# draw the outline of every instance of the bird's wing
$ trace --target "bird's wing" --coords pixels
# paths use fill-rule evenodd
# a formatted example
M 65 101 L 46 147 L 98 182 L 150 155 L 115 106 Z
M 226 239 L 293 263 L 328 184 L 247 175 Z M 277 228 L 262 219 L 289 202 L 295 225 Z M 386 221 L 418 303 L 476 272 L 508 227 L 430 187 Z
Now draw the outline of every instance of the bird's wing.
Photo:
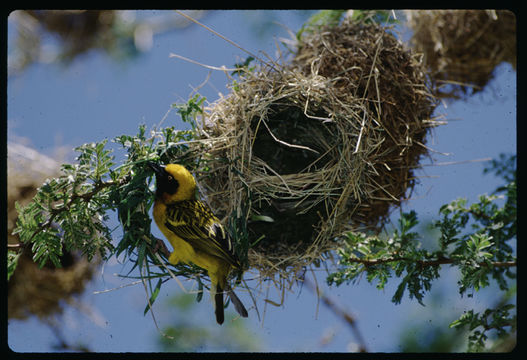
M 227 261 L 236 268 L 240 266 L 235 254 L 233 246 L 223 227 L 207 205 L 198 200 L 179 201 L 177 205 L 167 206 L 166 227 L 176 235 L 186 241 L 195 249 L 223 259 Z

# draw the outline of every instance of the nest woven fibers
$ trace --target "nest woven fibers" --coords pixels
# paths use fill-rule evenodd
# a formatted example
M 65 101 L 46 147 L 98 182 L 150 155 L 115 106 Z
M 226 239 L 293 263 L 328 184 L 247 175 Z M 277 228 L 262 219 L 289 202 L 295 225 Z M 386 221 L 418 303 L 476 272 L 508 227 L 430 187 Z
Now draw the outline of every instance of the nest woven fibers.
M 445 86 L 437 86 L 437 96 L 455 98 L 482 90 L 492 78 L 495 67 L 503 62 L 508 62 L 516 69 L 516 18 L 513 12 L 506 10 L 410 10 L 406 12 L 409 27 L 413 30 L 413 36 L 411 42 L 416 51 L 424 54 L 424 60 L 434 78 Z
M 399 205 L 415 184 L 414 171 L 421 156 L 427 153 L 425 144 L 427 131 L 436 124 L 431 116 L 437 104 L 428 87 L 427 78 L 419 58 L 406 49 L 386 27 L 346 21 L 337 27 L 325 27 L 303 35 L 293 59 L 284 65 L 262 66 L 259 70 L 245 73 L 240 80 L 233 83 L 231 93 L 207 107 L 203 130 L 209 144 L 207 171 L 200 181 L 205 186 L 210 204 L 216 213 L 225 218 L 234 215 L 246 220 L 250 247 L 248 253 L 249 266 L 258 269 L 264 277 L 271 277 L 277 273 L 285 277 L 326 257 L 339 245 L 338 240 L 345 230 L 378 229 L 386 218 L 392 205 Z

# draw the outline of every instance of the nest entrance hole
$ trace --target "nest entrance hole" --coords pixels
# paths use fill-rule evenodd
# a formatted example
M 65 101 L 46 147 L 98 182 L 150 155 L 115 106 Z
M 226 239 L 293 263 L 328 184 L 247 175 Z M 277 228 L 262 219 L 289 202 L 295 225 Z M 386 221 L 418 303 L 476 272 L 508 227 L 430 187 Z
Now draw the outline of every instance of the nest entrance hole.
M 255 117 L 251 120 L 251 128 L 255 137 L 252 149 L 253 156 L 262 160 L 277 174 L 281 176 L 302 174 L 315 172 L 327 166 L 334 158 L 333 154 L 337 145 L 336 136 L 337 130 L 335 124 L 306 116 L 302 108 L 294 104 L 271 104 L 265 118 Z M 312 243 L 312 239 L 316 234 L 316 227 L 327 214 L 324 202 L 309 206 L 316 197 L 308 195 L 301 199 L 293 198 L 288 193 L 275 193 L 275 197 L 267 201 L 260 201 L 253 203 L 252 208 L 258 214 L 267 216 L 273 219 L 273 223 L 263 222 L 256 222 L 250 225 L 250 234 L 254 241 L 262 235 L 266 236 L 258 243 L 257 250 L 269 254 L 294 248 L 298 253 L 302 252 Z M 328 115 L 324 110 L 318 110 L 313 116 L 326 119 Z M 316 184 L 304 183 L 304 189 L 307 193 Z
M 296 174 L 311 171 L 315 171 L 323 167 L 331 160 L 328 150 L 335 146 L 334 134 L 336 130 L 334 124 L 307 117 L 299 106 L 291 105 L 276 104 L 270 106 L 267 118 L 263 119 L 256 117 L 251 120 L 251 131 L 256 132 L 255 139 L 252 149 L 253 155 L 262 160 L 280 175 Z M 324 118 L 329 115 L 323 111 L 319 112 L 313 116 Z

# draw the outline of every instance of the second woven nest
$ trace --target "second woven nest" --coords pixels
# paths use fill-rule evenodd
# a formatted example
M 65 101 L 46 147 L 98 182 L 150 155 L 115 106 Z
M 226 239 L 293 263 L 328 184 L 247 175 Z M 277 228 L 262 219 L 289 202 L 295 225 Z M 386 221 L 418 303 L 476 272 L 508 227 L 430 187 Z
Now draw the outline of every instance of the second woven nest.
M 398 205 L 415 184 L 414 171 L 422 155 L 427 153 L 425 143 L 428 130 L 435 124 L 432 116 L 436 103 L 428 88 L 427 78 L 420 60 L 404 47 L 386 28 L 370 24 L 346 22 L 336 27 L 325 28 L 305 34 L 292 61 L 285 65 L 262 66 L 258 71 L 246 73 L 239 81 L 233 82 L 230 94 L 214 103 L 207 109 L 203 136 L 208 138 L 208 170 L 200 181 L 206 188 L 209 202 L 216 213 L 224 218 L 234 215 L 246 220 L 250 247 L 248 254 L 249 266 L 257 269 L 265 276 L 290 274 L 316 262 L 338 246 L 338 238 L 345 230 L 378 229 L 386 218 L 392 205 Z
M 503 62 L 508 62 L 516 70 L 516 18 L 513 12 L 506 10 L 407 10 L 408 26 L 414 31 L 411 42 L 416 52 L 423 53 L 425 65 L 429 68 L 431 75 L 438 83 L 435 95 L 448 98 L 459 98 L 482 90 L 493 77 L 494 69 Z

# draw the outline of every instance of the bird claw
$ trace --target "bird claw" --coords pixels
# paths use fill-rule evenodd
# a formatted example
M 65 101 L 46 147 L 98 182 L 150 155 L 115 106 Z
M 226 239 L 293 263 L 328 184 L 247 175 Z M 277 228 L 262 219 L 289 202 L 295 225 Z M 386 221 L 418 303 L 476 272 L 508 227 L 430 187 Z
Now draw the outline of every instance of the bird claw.
M 160 252 L 161 253 L 167 258 L 169 258 L 170 254 L 170 253 L 163 240 L 159 239 L 156 239 L 155 246 L 154 244 L 153 252 L 156 253 Z

